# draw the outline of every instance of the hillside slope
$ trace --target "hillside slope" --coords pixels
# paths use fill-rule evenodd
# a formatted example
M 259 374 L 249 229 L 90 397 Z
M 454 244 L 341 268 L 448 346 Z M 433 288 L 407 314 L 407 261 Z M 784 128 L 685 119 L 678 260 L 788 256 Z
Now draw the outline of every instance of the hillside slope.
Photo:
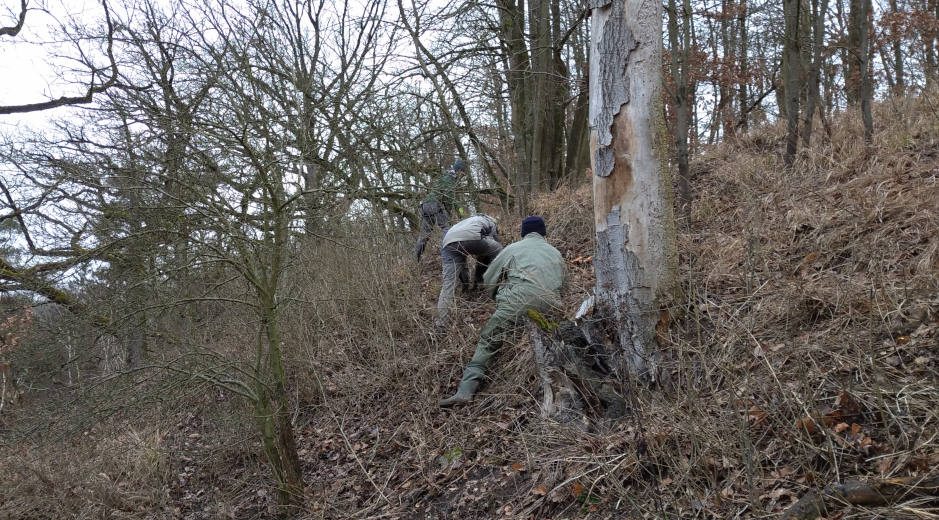
M 526 338 L 505 348 L 493 372 L 494 379 L 469 407 L 442 412 L 436 402 L 453 391 L 494 304 L 481 294 L 459 296 L 460 315 L 443 339 L 430 335 L 439 284 L 439 256 L 426 255 L 419 271 L 407 256 L 411 237 L 388 239 L 400 255 L 311 248 L 307 271 L 294 273 L 291 281 L 309 302 L 291 308 L 285 335 L 296 404 L 295 417 L 308 497 L 301 518 L 759 518 L 776 516 L 813 488 L 859 479 L 935 475 L 939 459 L 939 372 L 939 98 L 894 100 L 877 106 L 875 143 L 864 148 L 859 123 L 849 113 L 835 116 L 831 138 L 801 153 L 791 173 L 782 168 L 783 128 L 764 126 L 708 151 L 693 162 L 695 197 L 690 221 L 679 225 L 683 297 L 660 365 L 671 389 L 635 388 L 634 413 L 607 431 L 587 433 L 539 419 L 537 378 Z M 0 518 L 92 517 L 123 518 L 264 518 L 274 516 L 273 497 L 245 407 L 227 393 L 209 389 L 174 407 L 166 403 L 160 419 L 87 432 L 54 444 L 17 440 L 0 457 Z M 569 261 L 574 283 L 564 299 L 572 315 L 594 284 L 591 263 L 575 260 L 591 255 L 593 220 L 589 186 L 560 189 L 533 202 L 533 212 L 546 217 L 550 239 Z M 853 506 L 831 513 L 842 518 L 926 518 L 934 516 L 935 500 L 912 493 L 895 504 L 871 509 Z M 514 240 L 520 219 L 505 216 L 499 224 L 504 238 Z

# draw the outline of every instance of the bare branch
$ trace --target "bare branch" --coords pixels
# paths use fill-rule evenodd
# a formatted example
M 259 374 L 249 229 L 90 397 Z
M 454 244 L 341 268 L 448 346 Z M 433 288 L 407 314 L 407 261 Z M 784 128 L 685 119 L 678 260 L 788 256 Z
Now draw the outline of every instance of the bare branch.
M 0 105 L 0 115 L 36 112 L 65 106 L 91 103 L 95 94 L 100 94 L 117 83 L 118 69 L 113 52 L 114 27 L 106 0 L 102 0 L 108 29 L 107 44 L 107 53 L 109 61 L 110 75 L 106 81 L 99 85 L 95 85 L 95 76 L 100 70 L 92 70 L 92 78 L 86 93 L 82 96 L 63 96 L 49 101 L 20 105 Z M 13 28 L 3 28 L 0 35 L 7 34 L 6 30 L 16 31 L 9 34 L 14 35 L 19 32 L 25 19 L 25 12 L 26 0 L 22 0 L 23 10 L 21 14 L 19 24 Z
M 4 27 L 0 27 L 0 36 L 9 36 L 14 37 L 20 32 L 24 25 L 27 11 L 27 0 L 21 0 L 21 9 L 16 26 Z

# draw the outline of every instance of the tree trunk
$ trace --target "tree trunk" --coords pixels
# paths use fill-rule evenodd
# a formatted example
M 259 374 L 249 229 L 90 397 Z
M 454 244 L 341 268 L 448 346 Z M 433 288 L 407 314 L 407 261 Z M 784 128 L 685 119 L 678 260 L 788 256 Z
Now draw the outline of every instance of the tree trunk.
M 690 0 L 684 0 L 682 7 L 682 32 L 679 28 L 676 0 L 668 0 L 668 25 L 669 41 L 671 49 L 671 66 L 675 87 L 674 95 L 675 111 L 675 135 L 679 189 L 679 203 L 681 210 L 681 216 L 685 222 L 685 226 L 689 226 L 691 210 L 691 192 L 688 141 L 689 119 L 688 65 L 690 22 Z
M 550 98 L 550 123 L 546 137 L 546 150 L 548 154 L 548 161 L 544 162 L 547 168 L 548 183 L 547 188 L 553 191 L 559 184 L 561 177 L 565 175 L 564 145 L 566 113 L 570 89 L 569 72 L 565 61 L 561 55 L 561 9 L 560 0 L 550 0 L 551 18 L 550 51 L 549 55 L 551 72 L 549 76 Z
M 597 248 L 594 260 L 597 277 L 597 302 L 600 313 L 609 323 L 617 350 L 614 354 L 614 369 L 621 377 L 630 372 L 654 380 L 655 372 L 650 360 L 661 309 L 669 303 L 677 286 L 677 259 L 671 185 L 667 164 L 667 148 L 661 94 L 661 3 L 638 0 L 591 0 L 590 100 L 591 151 L 594 180 L 594 208 Z
M 127 367 L 133 369 L 138 367 L 142 364 L 144 353 L 146 349 L 144 332 L 146 325 L 145 319 L 143 323 L 134 326 L 134 330 L 130 332 L 124 337 L 125 347 L 125 362 Z
M 550 52 L 550 42 L 548 0 L 528 0 L 528 15 L 532 74 L 530 79 L 532 98 L 531 104 L 532 110 L 531 128 L 532 132 L 532 153 L 528 167 L 530 178 L 530 193 L 534 196 L 540 189 L 545 168 L 543 162 L 546 157 L 544 146 L 548 123 L 549 101 L 548 75 L 549 69 L 548 64 Z
M 937 63 L 936 48 L 935 44 L 936 40 L 939 35 L 939 29 L 934 28 L 922 32 L 922 38 L 924 41 L 924 68 L 925 84 L 928 89 L 935 85 L 939 79 L 939 63 Z M 932 13 L 935 19 L 939 21 L 939 1 L 935 0 L 924 1 L 924 6 L 927 12 Z
M 862 32 L 866 29 L 866 18 L 865 12 L 866 0 L 850 0 L 848 31 L 848 45 L 844 55 L 846 60 L 845 67 L 845 88 L 848 106 L 856 106 L 861 100 L 861 90 L 862 62 L 866 64 L 866 60 L 862 57 L 863 53 L 862 44 L 863 39 Z
M 523 30 L 524 26 L 524 13 L 520 5 L 513 0 L 497 0 L 500 16 L 501 37 L 506 47 L 509 68 L 505 71 L 511 107 L 511 122 L 517 159 L 516 166 L 516 175 L 515 198 L 519 215 L 527 215 L 528 193 L 530 189 L 529 170 L 532 153 L 532 132 L 530 127 L 532 115 L 530 92 L 531 64 Z
M 278 322 L 279 314 L 274 298 L 281 269 L 282 251 L 272 251 L 270 270 L 261 282 L 258 292 L 261 327 L 257 334 L 257 348 L 255 362 L 255 399 L 254 403 L 264 451 L 277 484 L 279 505 L 286 508 L 285 513 L 304 501 L 302 471 L 291 420 L 289 395 L 286 388 L 286 374 L 281 354 Z M 274 249 L 281 247 L 276 239 L 267 243 Z
M 741 0 L 738 13 L 738 22 L 740 30 L 740 43 L 741 49 L 739 54 L 740 66 L 740 84 L 738 93 L 740 112 L 740 117 L 736 124 L 744 133 L 748 131 L 749 105 L 748 95 L 749 67 L 748 47 L 747 12 L 747 7 L 746 0 Z
M 810 74 L 804 125 L 802 138 L 804 147 L 809 147 L 811 140 L 815 109 L 821 98 L 819 90 L 820 76 L 820 71 L 822 63 L 822 51 L 825 23 L 825 16 L 827 12 L 829 0 L 821 0 L 821 7 L 818 0 L 812 0 L 812 8 L 814 16 L 813 39 L 813 56 Z
M 589 165 L 589 144 L 587 128 L 588 106 L 588 88 L 589 78 L 584 78 L 581 84 L 578 96 L 575 103 L 568 143 L 565 170 L 566 174 L 575 176 L 571 185 L 576 186 L 582 185 L 584 172 Z
M 860 54 L 861 60 L 859 63 L 861 79 L 861 90 L 860 88 L 862 118 L 865 132 L 865 141 L 869 146 L 872 142 L 873 126 L 871 109 L 872 93 L 872 84 L 870 70 L 871 47 L 870 26 L 869 20 L 872 9 L 872 5 L 871 0 L 860 0 L 862 7 L 862 18 L 860 38 Z
M 897 22 L 895 20 L 891 25 L 891 33 L 894 58 L 895 80 L 895 86 L 892 93 L 896 96 L 903 96 L 905 89 L 905 75 L 902 48 L 902 41 Z M 897 0 L 890 0 L 890 9 L 896 18 L 900 13 Z
M 799 78 L 800 52 L 799 26 L 801 18 L 800 8 L 801 0 L 785 0 L 784 5 L 785 31 L 785 50 L 788 68 L 786 82 L 787 114 L 787 128 L 786 147 L 784 159 L 786 169 L 791 169 L 797 149 L 799 126 L 800 104 L 800 95 L 801 91 Z

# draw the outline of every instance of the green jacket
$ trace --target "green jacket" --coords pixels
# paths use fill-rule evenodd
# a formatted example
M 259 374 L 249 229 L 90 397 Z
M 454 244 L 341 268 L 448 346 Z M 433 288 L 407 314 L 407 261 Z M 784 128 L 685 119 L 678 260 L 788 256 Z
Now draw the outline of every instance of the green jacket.
M 457 176 L 452 170 L 448 170 L 445 174 L 432 183 L 424 202 L 435 202 L 451 215 L 454 211 L 455 207 L 455 199 L 457 188 Z
M 500 304 L 518 305 L 527 308 L 542 308 L 546 306 L 561 308 L 560 291 L 568 286 L 568 275 L 566 265 L 560 252 L 552 246 L 538 232 L 530 232 L 520 241 L 509 245 L 500 252 L 489 267 L 484 276 L 484 280 L 489 294 Z

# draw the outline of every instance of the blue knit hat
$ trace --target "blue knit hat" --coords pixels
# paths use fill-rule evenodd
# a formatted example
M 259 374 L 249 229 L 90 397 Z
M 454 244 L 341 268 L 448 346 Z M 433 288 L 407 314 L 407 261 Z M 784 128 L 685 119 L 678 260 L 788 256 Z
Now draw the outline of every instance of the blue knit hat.
M 546 236 L 546 227 L 542 218 L 538 216 L 529 216 L 523 220 L 521 227 L 521 236 L 524 237 L 531 232 L 536 232 L 542 235 L 543 237 Z
M 465 169 L 464 164 L 461 158 L 458 158 L 454 163 L 452 169 L 455 171 L 465 171 Z

